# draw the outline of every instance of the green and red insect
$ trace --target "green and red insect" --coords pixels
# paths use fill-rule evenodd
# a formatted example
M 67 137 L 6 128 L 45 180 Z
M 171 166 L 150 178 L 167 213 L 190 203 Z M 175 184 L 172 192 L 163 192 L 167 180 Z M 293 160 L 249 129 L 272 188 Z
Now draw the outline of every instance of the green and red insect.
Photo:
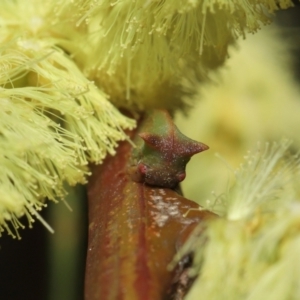
M 135 149 L 127 142 L 122 142 L 119 146 L 116 156 L 107 158 L 103 164 L 93 168 L 88 190 L 89 202 L 89 238 L 86 271 L 85 300 L 152 300 L 173 299 L 170 290 L 175 294 L 174 281 L 182 282 L 183 275 L 167 270 L 167 266 L 171 261 L 176 253 L 178 245 L 186 239 L 187 233 L 200 222 L 216 216 L 210 212 L 199 210 L 200 206 L 194 202 L 183 197 L 176 192 L 178 184 L 185 178 L 185 166 L 193 154 L 206 150 L 207 146 L 185 137 L 174 125 L 170 116 L 166 111 L 159 110 L 148 113 L 139 124 L 137 131 L 128 133 L 136 145 Z M 191 212 L 185 217 L 187 211 Z
M 145 182 L 146 184 L 168 188 L 173 188 L 177 186 L 179 182 L 183 181 L 186 177 L 185 168 L 192 155 L 208 149 L 205 144 L 192 140 L 181 133 L 175 125 L 167 111 L 163 110 L 155 110 L 147 114 L 143 123 L 139 130 L 138 136 L 142 139 L 135 138 L 137 148 L 133 150 L 130 169 L 132 179 L 137 182 Z

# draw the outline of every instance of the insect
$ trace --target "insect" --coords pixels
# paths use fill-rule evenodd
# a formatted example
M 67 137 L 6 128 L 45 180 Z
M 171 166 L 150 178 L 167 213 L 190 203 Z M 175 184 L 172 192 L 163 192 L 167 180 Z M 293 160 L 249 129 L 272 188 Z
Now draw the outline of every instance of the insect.
M 195 141 L 187 137 L 180 132 L 173 122 L 171 117 L 167 111 L 163 110 L 156 110 L 148 113 L 135 141 L 138 146 L 133 151 L 130 170 L 132 180 L 138 182 L 143 182 L 150 185 L 169 188 L 173 188 L 177 186 L 179 182 L 183 181 L 186 177 L 185 168 L 191 157 L 195 154 L 208 149 L 205 144 Z

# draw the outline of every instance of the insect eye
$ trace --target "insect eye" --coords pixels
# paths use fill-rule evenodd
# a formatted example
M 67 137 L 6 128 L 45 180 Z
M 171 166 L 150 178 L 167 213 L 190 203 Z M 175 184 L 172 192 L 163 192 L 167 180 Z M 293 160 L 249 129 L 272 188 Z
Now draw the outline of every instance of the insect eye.
M 145 175 L 146 174 L 148 169 L 146 165 L 142 164 L 139 164 L 138 167 L 138 169 L 140 173 Z
M 186 173 L 185 172 L 181 172 L 176 175 L 176 176 L 179 182 L 183 181 L 185 179 L 186 175 Z

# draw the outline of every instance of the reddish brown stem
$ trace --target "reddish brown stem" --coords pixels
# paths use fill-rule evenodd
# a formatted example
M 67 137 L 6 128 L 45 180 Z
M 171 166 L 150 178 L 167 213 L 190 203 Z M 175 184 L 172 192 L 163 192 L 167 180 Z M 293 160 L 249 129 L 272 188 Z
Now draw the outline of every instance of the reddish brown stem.
M 119 147 L 116 156 L 107 158 L 102 165 L 94 167 L 88 189 L 89 203 L 89 237 L 86 269 L 85 300 L 154 300 L 167 299 L 168 291 L 172 282 L 173 273 L 168 271 L 167 267 L 176 253 L 180 235 L 192 224 L 196 224 L 203 220 L 215 216 L 208 212 L 196 210 L 200 207 L 195 203 L 181 196 L 171 189 L 151 187 L 143 183 L 134 182 L 128 172 L 128 162 L 130 161 L 132 148 L 128 142 L 122 142 Z M 185 218 L 184 215 L 190 208 L 194 209 Z

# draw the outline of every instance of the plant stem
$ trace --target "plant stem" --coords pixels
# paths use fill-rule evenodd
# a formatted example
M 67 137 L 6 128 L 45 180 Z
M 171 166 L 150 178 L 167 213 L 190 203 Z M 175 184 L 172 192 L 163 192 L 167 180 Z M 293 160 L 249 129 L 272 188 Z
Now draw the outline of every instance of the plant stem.
M 185 198 L 170 188 L 156 187 L 133 181 L 128 170 L 132 153 L 132 146 L 127 142 L 123 142 L 118 147 L 117 154 L 113 157 L 108 157 L 102 165 L 96 166 L 91 170 L 93 174 L 90 180 L 88 188 L 89 206 L 89 237 L 86 270 L 85 293 L 85 300 L 151 300 L 170 299 L 169 293 L 175 273 L 166 270 L 178 249 L 181 233 L 185 234 L 186 228 L 197 224 L 206 218 L 211 218 L 214 214 L 199 210 L 199 205 Z M 193 209 L 186 218 L 184 215 L 189 209 Z M 132 132 L 130 137 L 134 137 L 136 133 Z

